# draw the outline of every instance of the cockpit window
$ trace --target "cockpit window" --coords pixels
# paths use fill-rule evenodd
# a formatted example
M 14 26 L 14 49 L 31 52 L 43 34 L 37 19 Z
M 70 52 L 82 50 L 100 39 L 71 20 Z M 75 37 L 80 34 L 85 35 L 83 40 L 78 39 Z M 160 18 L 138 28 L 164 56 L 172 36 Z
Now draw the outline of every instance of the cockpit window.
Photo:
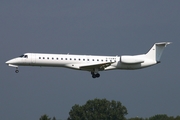
M 28 58 L 28 55 L 22 55 L 18 57 L 24 58 Z
M 22 56 L 18 56 L 20 57 L 24 57 L 24 55 L 20 55 Z

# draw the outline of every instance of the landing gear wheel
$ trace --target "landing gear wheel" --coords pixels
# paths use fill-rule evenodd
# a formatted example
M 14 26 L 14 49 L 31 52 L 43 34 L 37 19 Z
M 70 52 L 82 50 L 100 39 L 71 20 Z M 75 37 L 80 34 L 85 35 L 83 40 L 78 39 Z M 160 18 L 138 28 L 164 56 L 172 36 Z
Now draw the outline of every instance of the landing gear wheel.
M 15 70 L 16 73 L 19 73 L 19 70 Z
M 96 78 L 96 75 L 94 74 L 92 74 L 92 78 Z
M 100 74 L 98 73 L 94 75 L 98 78 L 100 77 Z
M 99 78 L 100 76 L 100 74 L 99 73 L 95 74 L 94 72 L 91 72 L 92 78 Z

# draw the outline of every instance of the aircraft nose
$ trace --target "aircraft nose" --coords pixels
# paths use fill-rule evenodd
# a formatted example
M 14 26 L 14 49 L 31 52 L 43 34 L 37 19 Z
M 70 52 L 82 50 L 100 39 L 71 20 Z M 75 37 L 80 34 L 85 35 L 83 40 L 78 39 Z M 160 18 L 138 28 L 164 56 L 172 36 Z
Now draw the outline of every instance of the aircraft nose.
M 16 63 L 17 60 L 16 59 L 12 59 L 5 62 L 7 64 L 11 64 Z
M 12 60 L 9 60 L 4 63 L 8 64 L 12 63 L 10 61 Z

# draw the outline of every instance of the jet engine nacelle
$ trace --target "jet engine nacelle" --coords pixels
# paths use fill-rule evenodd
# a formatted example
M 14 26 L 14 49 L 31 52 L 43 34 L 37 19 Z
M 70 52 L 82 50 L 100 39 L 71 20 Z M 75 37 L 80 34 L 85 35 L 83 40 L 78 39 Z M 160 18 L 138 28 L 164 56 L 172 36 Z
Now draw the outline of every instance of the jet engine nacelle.
M 139 64 L 144 62 L 143 58 L 138 56 L 121 56 L 121 62 L 127 64 Z

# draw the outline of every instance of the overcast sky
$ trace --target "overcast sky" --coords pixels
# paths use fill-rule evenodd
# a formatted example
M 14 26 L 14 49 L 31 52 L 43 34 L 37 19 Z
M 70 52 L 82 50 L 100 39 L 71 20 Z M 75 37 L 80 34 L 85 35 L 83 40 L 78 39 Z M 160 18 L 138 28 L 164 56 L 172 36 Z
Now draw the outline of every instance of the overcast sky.
M 55 116 L 58 119 L 66 119 L 72 106 L 76 104 L 83 105 L 88 100 L 97 98 L 120 101 L 128 110 L 127 118 L 139 116 L 142 117 L 149 117 L 158 114 L 166 114 L 169 116 L 175 116 L 179 115 L 180 107 L 179 100 L 180 102 L 180 73 L 179 75 L 180 67 L 179 58 L 180 44 L 180 0 L 171 0 L 138 0 L 134 1 L 120 0 L 93 0 L 89 1 L 81 0 L 76 1 L 74 0 L 62 1 L 56 0 L 52 1 L 46 0 L 37 0 L 39 1 L 30 0 L 26 1 L 22 0 L 0 0 L 0 6 L 0 72 L 0 115 L 2 120 L 35 120 L 39 119 L 41 115 L 46 114 L 51 117 Z M 124 70 L 120 70 L 101 72 L 101 77 L 93 80 L 89 72 L 70 70 L 72 69 L 59 68 L 19 67 L 20 72 L 17 75 L 14 68 L 9 67 L 4 63 L 8 60 L 27 52 L 56 53 L 84 54 L 99 55 L 130 55 L 146 53 L 155 42 L 169 41 L 174 43 L 166 47 L 161 59 L 161 64 L 144 69 L 131 71 Z

